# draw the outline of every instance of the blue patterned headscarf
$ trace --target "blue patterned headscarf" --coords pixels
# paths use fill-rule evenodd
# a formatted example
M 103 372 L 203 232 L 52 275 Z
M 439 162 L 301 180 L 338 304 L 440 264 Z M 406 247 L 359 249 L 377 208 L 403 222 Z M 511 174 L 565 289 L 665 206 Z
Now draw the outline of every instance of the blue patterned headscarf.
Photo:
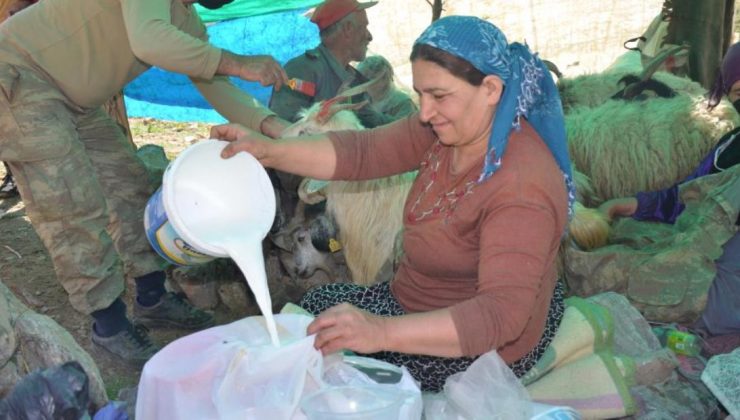
M 572 217 L 575 190 L 567 146 L 563 112 L 558 91 L 545 65 L 537 56 L 532 54 L 527 46 L 519 43 L 508 43 L 504 34 L 494 25 L 477 17 L 465 16 L 449 16 L 437 20 L 424 31 L 414 44 L 429 45 L 465 60 L 486 75 L 496 75 L 503 80 L 505 87 L 495 114 L 483 169 L 478 182 L 486 180 L 500 167 L 512 129 L 520 129 L 520 117 L 526 118 L 549 148 L 564 176 L 568 193 L 569 213 Z

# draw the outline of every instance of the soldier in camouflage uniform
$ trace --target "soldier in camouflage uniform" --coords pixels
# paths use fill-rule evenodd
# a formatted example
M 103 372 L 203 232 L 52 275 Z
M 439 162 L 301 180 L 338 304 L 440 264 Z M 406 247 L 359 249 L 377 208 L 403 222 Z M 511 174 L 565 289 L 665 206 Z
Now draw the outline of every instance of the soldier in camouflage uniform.
M 36 2 L 36 0 L 0 0 L 0 23 L 1 23 L 16 13 Z M 5 175 L 0 184 L 0 198 L 6 198 L 18 196 L 18 191 L 10 169 L 7 163 L 4 163 L 5 171 Z
M 274 137 L 287 124 L 230 83 L 225 74 L 279 86 L 287 80 L 281 67 L 270 57 L 244 57 L 215 48 L 208 43 L 205 28 L 191 4 L 196 0 L 45 0 L 0 25 L 0 159 L 10 163 L 30 220 L 52 258 L 57 276 L 75 309 L 93 316 L 93 342 L 124 359 L 141 364 L 159 349 L 147 337 L 146 331 L 130 322 L 121 296 L 126 278 L 135 279 L 136 291 L 133 313 L 141 324 L 199 329 L 212 324 L 212 317 L 165 290 L 165 262 L 150 248 L 143 226 L 143 211 L 153 190 L 145 169 L 121 129 L 101 106 L 127 83 L 153 65 L 186 74 L 221 114 Z M 201 0 L 204 6 L 219 7 L 231 0 Z

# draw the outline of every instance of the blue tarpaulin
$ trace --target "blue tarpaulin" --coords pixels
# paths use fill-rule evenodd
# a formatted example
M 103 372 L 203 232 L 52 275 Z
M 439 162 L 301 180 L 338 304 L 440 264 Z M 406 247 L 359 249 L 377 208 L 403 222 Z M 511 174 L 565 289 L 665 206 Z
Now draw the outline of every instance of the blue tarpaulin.
M 271 3 L 287 3 L 270 8 L 264 5 L 268 2 L 260 2 L 263 6 L 258 8 L 249 1 L 235 2 L 237 6 L 241 5 L 261 13 L 259 14 L 225 20 L 207 25 L 212 44 L 238 54 L 251 55 L 269 54 L 283 64 L 290 59 L 319 44 L 318 28 L 304 16 L 307 10 L 307 6 L 318 2 L 293 0 L 294 1 Z M 170 72 L 157 68 L 152 68 L 127 85 L 124 90 L 127 112 L 130 117 L 150 117 L 158 119 L 176 121 L 196 121 L 218 123 L 225 122 L 224 118 L 214 111 L 186 76 Z M 268 103 L 272 88 L 266 88 L 254 82 L 248 82 L 235 78 L 231 78 L 235 84 L 248 92 L 264 104 Z M 274 12 L 289 6 L 294 7 L 299 4 L 305 8 Z M 239 9 L 235 13 L 243 16 L 246 11 Z

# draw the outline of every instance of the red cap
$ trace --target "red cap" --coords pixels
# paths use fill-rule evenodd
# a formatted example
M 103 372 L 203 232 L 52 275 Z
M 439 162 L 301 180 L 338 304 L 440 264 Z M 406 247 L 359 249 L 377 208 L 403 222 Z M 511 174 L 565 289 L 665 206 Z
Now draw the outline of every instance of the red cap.
M 365 9 L 375 5 L 378 1 L 372 1 L 361 3 L 356 0 L 327 0 L 316 8 L 310 20 L 318 26 L 320 31 L 330 26 L 355 11 Z

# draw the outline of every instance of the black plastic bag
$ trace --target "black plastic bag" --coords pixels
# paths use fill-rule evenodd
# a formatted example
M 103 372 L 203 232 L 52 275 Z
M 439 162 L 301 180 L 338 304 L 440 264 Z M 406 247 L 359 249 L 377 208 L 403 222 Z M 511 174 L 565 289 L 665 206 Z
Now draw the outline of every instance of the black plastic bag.
M 0 402 L 0 420 L 43 420 L 52 419 L 77 420 L 83 418 L 89 418 L 87 410 L 89 402 L 89 380 L 81 365 L 75 361 L 69 361 L 60 366 L 34 371 L 27 375 L 18 382 L 6 398 Z

